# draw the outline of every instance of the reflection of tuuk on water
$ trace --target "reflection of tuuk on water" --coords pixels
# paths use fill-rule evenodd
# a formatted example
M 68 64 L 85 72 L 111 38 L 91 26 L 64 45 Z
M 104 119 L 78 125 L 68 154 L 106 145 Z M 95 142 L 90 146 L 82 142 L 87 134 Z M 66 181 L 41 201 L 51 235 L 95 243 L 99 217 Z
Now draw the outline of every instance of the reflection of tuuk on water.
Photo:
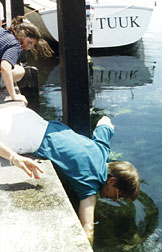
M 102 90 L 103 88 L 108 90 L 112 89 L 123 88 L 128 88 L 137 87 L 142 85 L 151 84 L 153 79 L 154 71 L 154 65 L 147 67 L 142 59 L 139 59 L 135 57 L 131 56 L 107 56 L 105 57 L 91 57 L 91 61 L 89 63 L 89 68 L 90 84 L 94 87 L 96 91 Z

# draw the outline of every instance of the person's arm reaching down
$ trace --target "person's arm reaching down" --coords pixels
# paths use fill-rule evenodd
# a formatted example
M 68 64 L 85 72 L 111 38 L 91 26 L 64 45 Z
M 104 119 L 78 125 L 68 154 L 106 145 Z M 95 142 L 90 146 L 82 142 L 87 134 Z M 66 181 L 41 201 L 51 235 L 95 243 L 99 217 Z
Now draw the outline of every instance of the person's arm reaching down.
M 33 175 L 35 179 L 40 179 L 38 172 L 43 173 L 43 172 L 40 168 L 32 159 L 25 157 L 22 156 L 14 152 L 9 148 L 4 145 L 5 144 L 0 143 L 0 156 L 10 161 L 10 163 L 22 169 L 28 176 L 32 177 L 32 175 Z
M 80 201 L 79 210 L 79 218 L 82 225 L 87 236 L 87 237 L 91 244 L 93 243 L 94 229 L 94 213 L 96 202 L 96 195 L 92 195 L 85 199 Z

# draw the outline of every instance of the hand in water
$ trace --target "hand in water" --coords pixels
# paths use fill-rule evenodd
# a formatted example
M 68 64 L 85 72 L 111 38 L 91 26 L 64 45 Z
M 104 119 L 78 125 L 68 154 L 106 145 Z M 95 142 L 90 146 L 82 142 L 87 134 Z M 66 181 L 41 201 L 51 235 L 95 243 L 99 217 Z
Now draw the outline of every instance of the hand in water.
M 94 235 L 94 224 L 85 224 L 84 227 L 83 227 L 87 237 L 91 245 L 93 245 Z

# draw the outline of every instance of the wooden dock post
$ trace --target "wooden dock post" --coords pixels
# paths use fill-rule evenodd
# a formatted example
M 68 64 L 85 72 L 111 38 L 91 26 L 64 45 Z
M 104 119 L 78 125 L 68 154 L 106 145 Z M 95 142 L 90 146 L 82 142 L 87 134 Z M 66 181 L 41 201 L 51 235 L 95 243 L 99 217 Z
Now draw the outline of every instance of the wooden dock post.
M 10 26 L 11 20 L 15 17 L 19 15 L 24 15 L 24 7 L 23 0 L 1 0 L 2 5 L 3 5 L 4 10 L 4 14 L 5 20 L 4 18 L 3 23 L 5 23 L 4 27 L 6 26 Z
M 24 5 L 23 0 L 11 0 L 11 14 L 12 18 L 13 18 L 20 15 L 21 16 L 25 15 L 24 14 Z
M 0 2 L 2 3 L 3 7 L 4 14 L 4 18 L 3 23 L 6 22 L 6 0 L 1 0 Z
M 77 0 L 66 1 L 68 0 L 57 0 L 58 19 L 59 41 L 60 65 L 61 70 L 62 88 L 63 117 L 64 122 L 68 124 L 72 128 L 79 133 L 89 136 L 90 132 L 89 98 L 88 74 L 87 61 L 86 23 L 85 10 L 85 0 L 75 1 Z

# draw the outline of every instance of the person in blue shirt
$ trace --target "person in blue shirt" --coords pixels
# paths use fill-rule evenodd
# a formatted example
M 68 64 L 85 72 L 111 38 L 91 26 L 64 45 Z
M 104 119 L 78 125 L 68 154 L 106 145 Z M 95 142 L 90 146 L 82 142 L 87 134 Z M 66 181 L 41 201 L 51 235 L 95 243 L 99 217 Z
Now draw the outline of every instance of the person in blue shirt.
M 138 172 L 132 164 L 126 161 L 116 162 L 110 162 L 110 140 L 114 133 L 114 127 L 108 117 L 104 116 L 98 122 L 94 131 L 91 139 L 75 132 L 65 124 L 52 120 L 48 122 L 40 117 L 33 111 L 25 107 L 17 107 L 0 108 L 0 117 L 2 121 L 0 125 L 0 142 L 6 146 L 6 148 L 12 148 L 12 151 L 8 149 L 6 155 L 4 155 L 4 149 L 0 148 L 0 155 L 8 159 L 14 164 L 21 168 L 30 176 L 32 176 L 32 171 L 35 178 L 39 178 L 39 167 L 33 165 L 33 161 L 25 158 L 16 153 L 22 153 L 31 152 L 40 157 L 46 158 L 52 161 L 59 169 L 66 178 L 70 186 L 72 187 L 80 201 L 78 213 L 81 223 L 90 241 L 93 241 L 94 217 L 94 213 L 97 193 L 99 192 L 101 198 L 109 198 L 115 201 L 119 200 L 121 197 L 127 200 L 135 200 L 138 196 L 140 185 Z M 26 125 L 32 125 L 32 127 L 26 127 Z M 7 130 L 5 125 L 8 125 Z
M 41 38 L 41 34 L 37 27 L 32 24 L 26 19 L 24 17 L 18 16 L 12 20 L 11 25 L 8 30 L 0 27 L 0 68 L 3 80 L 6 87 L 13 101 L 23 101 L 27 106 L 27 101 L 25 97 L 20 94 L 16 94 L 14 87 L 14 83 L 15 83 L 21 80 L 25 73 L 23 66 L 17 64 L 20 54 L 21 50 L 31 50 L 37 59 L 39 51 L 41 55 L 48 57 L 52 56 L 53 52 L 46 41 Z

